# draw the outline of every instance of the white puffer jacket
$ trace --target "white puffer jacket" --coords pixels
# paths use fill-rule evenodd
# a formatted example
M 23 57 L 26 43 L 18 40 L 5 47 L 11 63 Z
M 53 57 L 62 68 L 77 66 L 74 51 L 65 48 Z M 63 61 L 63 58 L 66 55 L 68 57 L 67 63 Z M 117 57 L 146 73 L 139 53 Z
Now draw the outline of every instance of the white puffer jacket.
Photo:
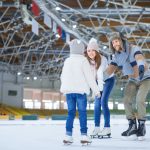
M 65 94 L 72 93 L 78 93 L 82 94 L 84 93 L 89 94 L 90 92 L 90 87 L 95 95 L 96 95 L 99 93 L 99 89 L 97 85 L 91 70 L 90 65 L 87 59 L 87 58 L 82 55 L 74 54 L 73 53 L 70 57 L 65 60 L 64 65 L 62 70 L 61 79 L 61 86 L 60 91 Z

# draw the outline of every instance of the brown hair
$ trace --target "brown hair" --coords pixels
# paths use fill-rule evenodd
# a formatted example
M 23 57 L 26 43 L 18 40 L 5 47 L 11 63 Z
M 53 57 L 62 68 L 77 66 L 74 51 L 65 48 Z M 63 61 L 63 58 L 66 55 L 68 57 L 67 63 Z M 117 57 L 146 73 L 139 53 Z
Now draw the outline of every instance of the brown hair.
M 98 69 L 101 64 L 101 57 L 99 53 L 95 50 L 96 55 L 94 60 L 96 64 L 96 68 L 98 71 Z M 86 50 L 84 53 L 86 58 L 87 58 L 90 64 L 91 64 L 91 59 L 88 55 Z

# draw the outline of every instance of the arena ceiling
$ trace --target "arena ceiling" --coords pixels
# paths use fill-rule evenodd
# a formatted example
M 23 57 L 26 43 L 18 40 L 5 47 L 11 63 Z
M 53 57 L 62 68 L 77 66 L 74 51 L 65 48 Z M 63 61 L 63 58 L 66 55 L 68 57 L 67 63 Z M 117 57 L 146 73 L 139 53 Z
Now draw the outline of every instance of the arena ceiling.
M 96 38 L 99 42 L 100 50 L 103 54 L 110 56 L 111 52 L 109 50 L 109 35 L 113 32 L 120 32 L 132 43 L 140 46 L 148 62 L 150 63 L 150 0 L 34 0 L 39 7 L 39 15 L 35 15 L 32 11 L 32 0 L 4 0 L 0 2 L 0 71 L 5 71 L 17 74 L 18 73 L 25 77 L 41 76 L 55 80 L 59 78 L 65 57 L 68 57 L 69 51 L 68 45 L 66 43 L 66 38 L 79 38 L 86 44 L 88 40 L 92 37 Z M 38 23 L 39 29 L 39 36 L 32 32 L 32 20 L 34 20 Z M 47 26 L 44 22 L 44 16 L 48 15 L 52 22 L 52 26 Z M 58 29 L 65 33 L 65 37 L 62 35 L 58 36 Z M 56 28 L 54 31 L 54 23 Z

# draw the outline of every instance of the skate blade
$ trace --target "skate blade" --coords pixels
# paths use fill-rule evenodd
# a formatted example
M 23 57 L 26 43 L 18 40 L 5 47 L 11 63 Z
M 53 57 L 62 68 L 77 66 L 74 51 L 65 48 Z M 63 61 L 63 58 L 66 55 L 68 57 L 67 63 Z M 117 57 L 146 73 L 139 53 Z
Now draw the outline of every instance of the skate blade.
M 106 134 L 108 135 L 98 135 L 98 138 L 102 139 L 103 138 L 111 138 L 111 134 Z
M 93 141 L 85 141 L 81 140 L 80 143 L 81 141 L 82 146 L 90 145 L 92 142 Z
M 92 135 L 89 137 L 93 138 L 91 139 L 98 138 L 98 135 Z
M 123 141 L 124 140 L 128 140 L 133 141 L 137 140 L 137 137 L 135 133 L 134 135 L 128 136 L 122 136 Z
M 141 141 L 145 140 L 144 136 L 141 136 L 137 138 L 139 139 L 137 140 Z
M 74 142 L 69 141 L 63 140 L 64 145 L 70 145 Z
M 98 136 L 99 139 L 109 139 L 113 137 L 110 136 Z

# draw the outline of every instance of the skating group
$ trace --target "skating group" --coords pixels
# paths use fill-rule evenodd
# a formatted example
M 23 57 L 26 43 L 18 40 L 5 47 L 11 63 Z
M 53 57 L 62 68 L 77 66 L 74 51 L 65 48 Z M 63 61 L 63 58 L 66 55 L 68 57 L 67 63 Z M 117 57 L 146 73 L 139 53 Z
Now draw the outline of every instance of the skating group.
M 70 52 L 70 56 L 65 60 L 61 75 L 61 86 L 60 91 L 65 94 L 68 110 L 68 116 L 66 122 L 66 134 L 63 140 L 64 144 L 69 144 L 73 143 L 73 125 L 76 114 L 76 107 L 78 110 L 81 136 L 80 140 L 81 144 L 88 144 L 92 142 L 91 139 L 96 137 L 100 138 L 107 137 L 111 137 L 110 114 L 108 103 L 109 97 L 115 83 L 116 78 L 114 73 L 119 69 L 122 73 L 122 75 L 128 77 L 127 83 L 125 87 L 123 99 L 126 117 L 128 121 L 128 126 L 127 130 L 121 133 L 122 138 L 136 140 L 143 140 L 146 133 L 145 120 L 146 122 L 146 108 L 145 103 L 146 97 L 150 89 L 150 70 L 148 64 L 147 64 L 140 48 L 139 47 L 128 42 L 126 38 L 119 33 L 114 32 L 109 37 L 109 41 L 110 49 L 112 52 L 112 58 L 108 62 L 107 58 L 100 53 L 98 44 L 97 39 L 91 38 L 86 47 L 81 40 L 75 39 L 69 42 Z M 94 99 L 94 124 L 95 126 L 93 131 L 88 137 L 87 130 L 87 96 L 92 90 L 92 96 Z M 103 129 L 100 129 L 101 108 L 104 116 L 104 125 Z M 134 101 L 136 98 L 136 104 Z M 135 111 L 135 106 L 136 108 L 136 114 Z

